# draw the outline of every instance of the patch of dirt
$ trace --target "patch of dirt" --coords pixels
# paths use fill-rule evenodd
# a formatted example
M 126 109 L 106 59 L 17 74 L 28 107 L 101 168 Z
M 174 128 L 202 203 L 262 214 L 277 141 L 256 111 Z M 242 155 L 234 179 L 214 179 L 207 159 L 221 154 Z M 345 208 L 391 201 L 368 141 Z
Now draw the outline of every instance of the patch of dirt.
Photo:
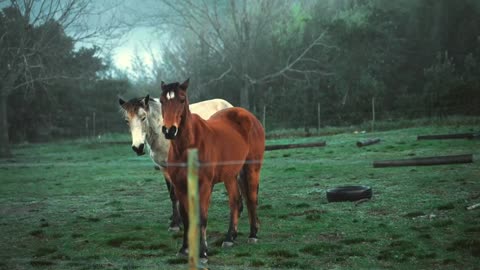
M 50 261 L 37 260 L 33 260 L 29 263 L 34 267 L 37 267 L 50 266 L 54 265 L 54 263 Z
M 285 250 L 273 250 L 268 252 L 267 251 L 268 256 L 276 257 L 287 258 L 291 258 L 298 257 L 298 254 L 290 252 L 291 251 Z
M 121 247 L 124 242 L 135 241 L 141 241 L 145 240 L 138 237 L 133 237 L 125 236 L 123 237 L 119 237 L 111 239 L 107 241 L 107 245 L 111 246 L 112 247 Z
M 470 251 L 472 256 L 476 257 L 480 257 L 480 240 L 474 239 L 458 239 L 460 240 L 456 240 L 450 244 L 450 246 L 446 249 L 449 251 L 456 251 L 461 250 Z
M 324 242 L 326 241 L 331 242 L 335 242 L 340 240 L 343 239 L 343 235 L 339 233 L 320 233 L 322 234 L 317 234 L 315 238 L 317 240 L 320 242 Z
M 38 202 L 34 203 L 27 203 L 20 205 L 0 205 L 0 216 L 6 217 L 7 216 L 19 216 L 27 214 L 33 212 L 37 212 L 41 210 L 41 209 L 45 207 L 45 203 L 41 202 Z
M 278 216 L 281 218 L 285 218 L 295 216 L 302 216 L 306 215 L 307 216 L 323 214 L 327 212 L 326 210 L 312 209 L 310 210 L 308 210 L 300 212 L 296 212 L 285 215 Z
M 391 214 L 391 210 L 385 209 L 372 209 L 368 211 L 369 213 L 370 214 L 376 216 L 386 216 Z

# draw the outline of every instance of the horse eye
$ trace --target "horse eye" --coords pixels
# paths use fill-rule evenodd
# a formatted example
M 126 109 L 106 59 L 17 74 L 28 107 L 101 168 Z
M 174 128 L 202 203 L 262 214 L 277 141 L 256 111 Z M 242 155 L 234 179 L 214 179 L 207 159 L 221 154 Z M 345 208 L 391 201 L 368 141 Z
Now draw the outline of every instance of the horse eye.
M 126 124 L 129 124 L 129 121 L 127 120 L 125 120 Z
M 142 122 L 146 120 L 146 117 L 144 117 L 142 118 L 141 119 Z
M 181 99 L 180 101 L 182 104 L 185 103 L 185 99 Z

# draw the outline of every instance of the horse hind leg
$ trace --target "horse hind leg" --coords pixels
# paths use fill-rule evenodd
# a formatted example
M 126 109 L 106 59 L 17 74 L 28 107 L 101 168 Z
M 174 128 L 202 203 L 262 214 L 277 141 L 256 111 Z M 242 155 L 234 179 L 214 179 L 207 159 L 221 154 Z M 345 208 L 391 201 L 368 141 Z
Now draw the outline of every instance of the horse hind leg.
M 224 181 L 224 183 L 229 197 L 230 215 L 229 229 L 228 230 L 225 241 L 223 242 L 222 247 L 229 247 L 233 246 L 233 245 L 238 233 L 238 222 L 242 206 L 242 200 L 237 180 L 234 178 Z
M 256 243 L 258 240 L 257 235 L 259 228 L 259 222 L 257 214 L 258 197 L 258 193 L 260 176 L 260 172 L 261 164 L 246 164 L 240 173 L 239 178 L 239 186 L 241 187 L 242 193 L 245 199 L 247 207 L 250 226 L 250 232 L 248 242 L 251 243 Z
M 243 202 L 243 198 L 244 198 L 242 186 L 241 187 L 240 181 L 241 177 L 243 177 L 242 175 L 243 169 L 242 169 L 237 177 L 237 182 L 238 188 L 240 192 L 239 206 L 238 217 L 239 218 L 240 218 L 243 212 L 244 207 Z

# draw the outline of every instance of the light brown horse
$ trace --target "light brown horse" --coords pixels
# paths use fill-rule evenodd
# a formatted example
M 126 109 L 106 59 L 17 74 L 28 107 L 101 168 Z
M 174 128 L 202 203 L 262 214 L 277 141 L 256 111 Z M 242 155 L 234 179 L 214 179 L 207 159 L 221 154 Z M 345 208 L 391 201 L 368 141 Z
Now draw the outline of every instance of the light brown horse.
M 184 225 L 183 243 L 179 253 L 184 255 L 188 254 L 188 236 L 187 171 L 184 166 L 176 166 L 187 162 L 187 149 L 198 148 L 200 166 L 198 176 L 200 211 L 201 238 L 200 247 L 200 256 L 203 260 L 207 260 L 207 248 L 206 233 L 208 210 L 213 186 L 222 181 L 228 191 L 230 211 L 230 225 L 223 246 L 232 246 L 237 235 L 239 212 L 241 204 L 240 188 L 247 204 L 250 226 L 249 242 L 256 242 L 259 225 L 257 215 L 258 194 L 261 165 L 262 167 L 265 145 L 265 135 L 263 127 L 256 117 L 245 109 L 236 107 L 225 109 L 214 114 L 207 120 L 203 120 L 198 115 L 190 113 L 187 92 L 189 79 L 182 83 L 161 84 L 162 92 L 160 99 L 162 106 L 163 124 L 162 131 L 167 139 L 171 139 L 171 145 L 168 156 L 167 171 L 170 176 L 180 203 L 180 211 Z

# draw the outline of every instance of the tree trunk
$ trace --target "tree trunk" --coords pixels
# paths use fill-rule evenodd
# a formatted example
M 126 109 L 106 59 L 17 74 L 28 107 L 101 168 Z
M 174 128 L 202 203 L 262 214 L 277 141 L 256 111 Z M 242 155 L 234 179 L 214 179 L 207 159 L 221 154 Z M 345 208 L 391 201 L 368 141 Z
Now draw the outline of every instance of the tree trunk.
M 8 125 L 7 108 L 7 104 L 8 96 L 3 94 L 1 95 L 0 96 L 0 158 L 11 157 L 11 153 L 9 144 Z
M 241 90 L 240 97 L 240 107 L 242 107 L 248 110 L 250 110 L 249 95 L 249 85 L 248 81 L 244 80 L 243 83 L 243 89 Z

